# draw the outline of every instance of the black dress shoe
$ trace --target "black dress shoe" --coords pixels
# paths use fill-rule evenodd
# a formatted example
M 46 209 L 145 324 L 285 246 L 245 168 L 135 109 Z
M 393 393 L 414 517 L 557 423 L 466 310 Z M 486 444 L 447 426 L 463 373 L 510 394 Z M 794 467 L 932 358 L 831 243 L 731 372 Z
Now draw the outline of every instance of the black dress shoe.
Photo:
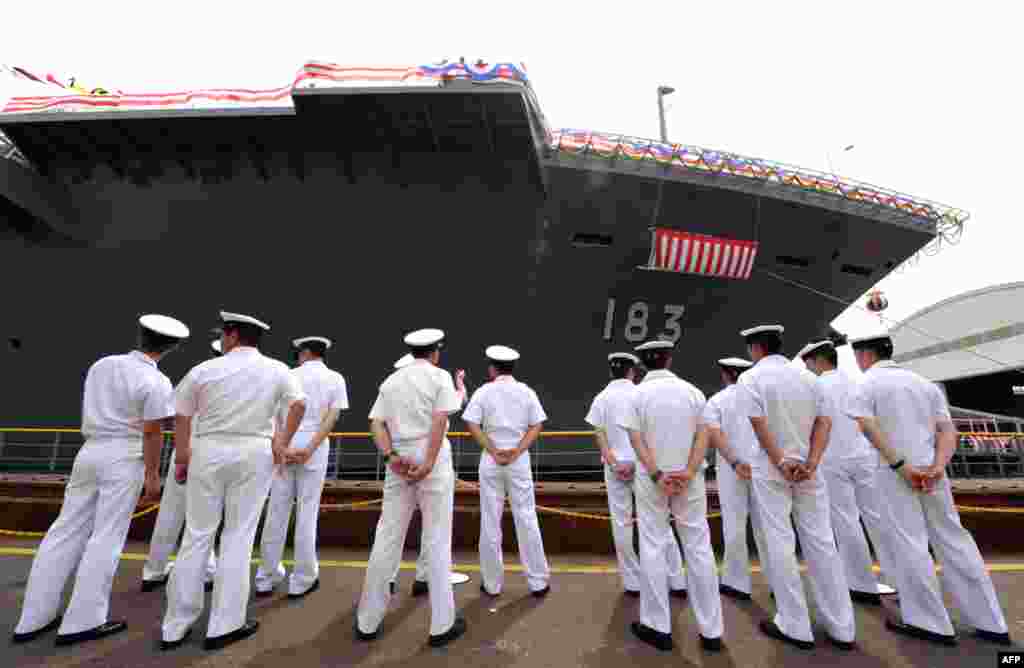
M 353 626 L 356 637 L 358 640 L 366 642 L 374 640 L 377 638 L 379 632 L 379 628 L 372 632 L 368 633 L 360 631 L 358 624 L 358 615 L 354 620 Z
M 166 575 L 161 578 L 148 580 L 146 579 L 142 579 L 141 590 L 143 592 L 149 592 L 160 588 L 166 585 L 170 577 Z
M 722 584 L 719 588 L 721 594 L 731 597 L 738 600 L 748 601 L 752 599 L 750 593 L 743 592 L 727 585 Z
M 982 629 L 976 629 L 974 634 L 976 638 L 1003 645 L 1011 645 L 1012 643 L 1011 639 L 1008 633 L 1002 633 L 980 630 Z
M 827 640 L 833 645 L 839 649 L 845 651 L 852 651 L 855 647 L 855 643 L 851 641 L 851 642 L 842 641 L 838 640 L 827 633 L 825 633 Z
M 862 603 L 872 605 L 881 605 L 881 597 L 877 592 L 875 593 L 864 592 L 855 590 L 850 590 L 850 594 L 852 602 Z
M 686 588 L 682 589 L 670 590 L 670 596 L 681 599 L 686 599 L 688 596 L 688 592 Z
M 640 592 L 636 590 L 625 589 L 624 594 L 631 597 L 638 597 L 640 596 Z
M 289 593 L 288 596 L 289 599 L 295 599 L 302 598 L 318 590 L 320 585 L 319 577 L 317 578 L 311 586 L 304 592 L 296 594 Z
M 955 635 L 945 635 L 936 633 L 889 618 L 886 621 L 886 627 L 891 631 L 919 639 L 937 643 L 947 646 L 956 646 L 958 642 Z
M 442 634 L 429 636 L 429 644 L 433 647 L 441 647 L 455 640 L 466 632 L 467 627 L 464 617 L 457 616 L 451 628 L 446 632 Z
M 180 639 L 172 641 L 161 640 L 160 647 L 161 651 L 166 651 L 178 648 L 188 640 L 192 633 L 192 629 L 190 626 Z
M 265 598 L 270 597 L 274 595 L 274 588 L 267 590 L 260 590 L 258 589 L 254 590 L 254 598 Z
M 550 593 L 550 585 L 546 585 L 543 589 L 530 592 L 532 596 L 538 598 L 542 598 L 546 596 Z
M 242 627 L 234 631 L 220 636 L 206 638 L 204 642 L 204 649 L 209 650 L 214 650 L 219 649 L 251 636 L 259 629 L 259 622 L 255 620 L 247 620 Z
M 671 651 L 673 648 L 672 634 L 659 632 L 639 622 L 632 622 L 631 629 L 635 636 L 642 641 L 653 646 L 662 651 Z
M 759 625 L 760 630 L 770 637 L 793 645 L 804 650 L 809 650 L 814 647 L 814 643 L 810 641 L 804 641 L 793 638 L 782 632 L 772 620 L 762 620 Z
M 416 597 L 428 594 L 429 590 L 428 583 L 418 580 L 414 580 L 414 582 L 411 591 L 412 596 Z
M 13 634 L 12 639 L 12 643 L 24 643 L 32 640 L 48 632 L 59 629 L 63 617 L 59 614 L 55 619 L 46 625 L 34 631 L 19 634 L 17 633 Z
M 58 646 L 70 645 L 81 642 L 98 639 L 123 631 L 128 627 L 125 621 L 109 621 L 99 626 L 82 632 L 57 636 L 55 643 Z
M 720 652 L 723 646 L 721 637 L 713 638 L 707 638 L 699 634 L 702 647 L 705 651 Z

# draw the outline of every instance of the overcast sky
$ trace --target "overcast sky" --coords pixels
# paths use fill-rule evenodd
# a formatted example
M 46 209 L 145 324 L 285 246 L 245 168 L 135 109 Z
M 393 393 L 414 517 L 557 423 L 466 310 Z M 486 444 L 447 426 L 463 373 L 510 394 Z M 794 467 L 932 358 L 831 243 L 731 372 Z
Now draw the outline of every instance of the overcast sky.
M 1022 10 L 1003 2 L 944 3 L 900 1 L 745 3 L 630 2 L 380 3 L 251 2 L 179 0 L 173 3 L 16 3 L 4 9 L 0 41 L 0 63 L 77 78 L 84 85 L 148 92 L 186 87 L 274 87 L 289 82 L 304 61 L 312 58 L 353 65 L 413 65 L 451 59 L 524 62 L 546 117 L 553 127 L 572 127 L 658 137 L 656 87 L 666 83 L 678 91 L 668 99 L 667 123 L 671 140 L 828 170 L 850 177 L 963 208 L 971 214 L 960 243 L 879 284 L 891 302 L 886 315 L 897 320 L 940 299 L 987 285 L 1022 280 L 1022 235 L 1015 201 L 1024 143 L 1021 127 Z M 833 324 L 854 337 L 881 326 L 877 318 L 850 310 Z

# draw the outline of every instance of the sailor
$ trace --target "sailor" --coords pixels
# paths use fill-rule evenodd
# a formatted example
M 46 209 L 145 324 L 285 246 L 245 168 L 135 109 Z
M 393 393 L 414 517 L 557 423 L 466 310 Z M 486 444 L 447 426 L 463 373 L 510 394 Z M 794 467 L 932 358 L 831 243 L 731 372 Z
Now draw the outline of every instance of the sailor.
M 636 350 L 649 371 L 635 391 L 631 408 L 618 419 L 619 425 L 626 428 L 639 465 L 635 484 L 640 543 L 640 620 L 631 625 L 633 633 L 643 641 L 665 651 L 672 649 L 668 577 L 664 555 L 672 536 L 668 515 L 673 515 L 681 536 L 693 609 L 703 649 L 718 652 L 722 647 L 723 621 L 714 554 L 711 547 L 704 476 L 707 434 L 702 415 L 706 402 L 703 392 L 670 371 L 674 346 L 671 341 L 653 340 L 638 346 Z
M 635 380 L 639 359 L 630 353 L 619 352 L 608 355 L 609 372 L 612 380 L 595 398 L 585 419 L 595 430 L 595 441 L 601 452 L 610 514 L 613 541 L 615 546 L 619 571 L 625 594 L 639 597 L 641 572 L 639 558 L 634 547 L 635 525 L 633 518 L 633 491 L 636 463 L 628 432 L 618 423 L 624 413 L 631 409 L 636 389 Z M 686 577 L 679 545 L 673 537 L 666 546 L 666 552 L 669 586 L 673 595 L 680 597 L 686 596 Z
M 894 562 L 880 538 L 882 530 L 880 516 L 881 499 L 874 485 L 875 474 L 879 465 L 878 454 L 864 437 L 855 421 L 840 410 L 855 387 L 855 381 L 838 368 L 838 357 L 835 345 L 830 339 L 810 343 L 802 350 L 800 356 L 809 371 L 815 374 L 828 407 L 832 423 L 827 447 L 821 463 L 830 505 L 830 518 L 853 602 L 881 605 L 880 592 L 895 593 L 890 587 L 883 588 L 873 570 L 873 562 L 861 523 L 862 517 L 885 573 L 890 574 Z
M 1011 644 L 1005 617 L 975 541 L 961 524 L 945 471 L 958 440 L 945 397 L 936 385 L 892 362 L 893 341 L 885 334 L 850 340 L 858 365 L 866 375 L 845 406 L 847 414 L 858 421 L 866 437 L 879 452 L 882 465 L 876 473 L 877 494 L 886 501 L 881 505 L 883 536 L 891 553 L 901 559 L 893 573 L 899 593 L 900 617 L 886 619 L 889 630 L 951 646 L 958 643 L 942 598 L 928 546 L 930 542 L 941 565 L 943 585 L 960 609 L 962 622 L 974 628 L 977 638 L 1004 645 Z
M 420 549 L 416 564 L 415 576 L 411 591 L 413 597 L 426 595 L 429 590 L 427 579 L 428 561 L 425 548 L 426 544 L 423 535 L 421 522 L 421 534 Z M 456 393 L 460 403 L 460 408 L 464 405 L 467 399 L 467 393 L 465 383 L 465 371 L 460 369 L 456 371 L 455 378 Z M 398 370 L 412 363 L 414 359 L 410 354 L 406 354 L 394 363 L 394 369 Z M 402 563 L 396 565 L 395 572 L 390 582 L 391 593 L 394 594 L 397 588 L 398 572 Z M 452 572 L 450 579 L 452 584 L 458 584 L 466 581 L 466 576 Z M 446 434 L 450 428 L 450 420 L 445 427 Z M 456 476 L 456 483 L 460 482 Z
M 766 635 L 808 650 L 814 645 L 808 609 L 796 556 L 793 520 L 800 531 L 800 544 L 808 565 L 811 588 L 829 640 L 843 651 L 853 649 L 855 636 L 855 621 L 847 583 L 833 538 L 825 481 L 816 471 L 827 446 L 831 422 L 824 398 L 812 375 L 797 368 L 781 355 L 783 327 L 779 325 L 761 325 L 741 332 L 755 366 L 739 378 L 738 404 L 742 413 L 749 417 L 760 447 L 752 465 L 752 490 L 766 550 L 762 556 L 778 609 L 774 620 L 762 620 L 759 627 Z
M 169 562 L 169 557 L 179 539 L 185 522 L 186 498 L 185 483 L 176 480 L 176 450 L 172 450 L 167 476 L 164 486 L 157 517 L 151 537 L 149 554 L 143 568 L 141 591 L 146 592 L 162 587 L 167 581 L 174 562 Z M 205 571 L 205 591 L 212 592 L 217 566 L 215 549 L 211 548 Z M 212 358 L 221 356 L 221 343 L 219 339 L 211 342 Z M 196 424 L 192 424 L 193 436 Z
M 328 436 L 335 426 L 341 412 L 349 408 L 346 381 L 342 375 L 326 366 L 326 354 L 333 344 L 326 337 L 311 336 L 293 340 L 293 345 L 298 351 L 299 367 L 291 372 L 299 381 L 306 396 L 307 410 L 293 440 L 292 447 L 286 455 L 286 465 L 274 473 L 267 513 L 261 536 L 261 564 L 255 576 L 256 597 L 272 595 L 275 585 L 284 580 L 286 574 L 282 559 L 292 505 L 295 501 L 294 568 L 288 580 L 289 598 L 299 598 L 319 589 L 319 567 L 316 550 L 316 536 L 321 496 L 326 476 L 330 444 Z
M 710 447 L 716 449 L 716 478 L 721 509 L 724 550 L 720 589 L 721 594 L 741 600 L 751 600 L 752 583 L 746 521 L 751 520 L 760 555 L 763 550 L 757 515 L 753 508 L 754 501 L 751 491 L 752 464 L 759 448 L 750 420 L 737 409 L 737 381 L 741 374 L 753 366 L 749 360 L 732 357 L 717 360 L 724 388 L 709 399 L 704 412 L 704 419 L 708 429 Z
M 536 510 L 534 485 L 528 450 L 540 434 L 546 415 L 534 390 L 512 376 L 520 353 L 506 346 L 492 345 L 484 351 L 489 361 L 488 374 L 491 380 L 474 392 L 463 414 L 463 418 L 471 434 L 484 451 L 479 464 L 481 527 L 479 544 L 481 583 L 481 591 L 491 596 L 500 596 L 504 581 L 501 525 L 506 495 L 510 502 L 520 556 L 530 592 L 534 597 L 544 597 L 550 592 L 550 570 L 545 554 Z
M 139 319 L 139 348 L 131 353 L 104 357 L 89 368 L 84 385 L 82 431 L 85 441 L 75 458 L 60 514 L 47 532 L 36 553 L 28 579 L 22 613 L 12 639 L 22 643 L 57 628 L 56 644 L 63 645 L 100 638 L 125 630 L 127 623 L 108 619 L 111 588 L 140 491 L 144 490 L 143 503 L 155 502 L 160 496 L 159 464 L 163 442 L 161 423 L 173 413 L 171 381 L 158 368 L 158 362 L 190 335 L 187 326 L 175 319 L 160 315 L 145 315 Z M 59 614 L 66 580 L 77 570 L 73 592 L 63 619 Z
M 449 414 L 459 409 L 460 405 L 450 373 L 438 367 L 445 333 L 437 329 L 423 329 L 411 333 L 404 338 L 414 362 L 394 372 L 383 382 L 369 416 L 374 440 L 388 466 L 385 477 L 383 507 L 377 527 L 355 622 L 355 632 L 358 639 L 368 641 L 377 637 L 389 603 L 389 582 L 399 562 L 413 511 L 419 506 L 423 528 L 423 546 L 428 558 L 427 578 L 431 608 L 429 645 L 437 647 L 446 645 L 466 632 L 465 618 L 456 615 L 451 580 L 451 549 L 455 478 L 450 444 L 446 435 Z
M 162 627 L 162 650 L 180 646 L 190 634 L 204 607 L 201 574 L 223 514 L 220 561 L 215 579 L 205 647 L 215 650 L 252 635 L 258 628 L 258 621 L 245 619 L 250 585 L 250 564 L 255 534 L 271 485 L 273 468 L 284 464 L 284 456 L 305 413 L 305 397 L 300 382 L 284 363 L 263 356 L 258 348 L 269 325 L 251 316 L 221 311 L 223 357 L 203 362 L 189 371 L 176 390 L 176 476 L 187 477 L 186 529 L 177 562 L 167 587 L 167 608 Z M 275 411 L 282 402 L 290 404 L 285 429 L 274 432 Z M 193 419 L 197 422 L 194 445 L 190 439 Z

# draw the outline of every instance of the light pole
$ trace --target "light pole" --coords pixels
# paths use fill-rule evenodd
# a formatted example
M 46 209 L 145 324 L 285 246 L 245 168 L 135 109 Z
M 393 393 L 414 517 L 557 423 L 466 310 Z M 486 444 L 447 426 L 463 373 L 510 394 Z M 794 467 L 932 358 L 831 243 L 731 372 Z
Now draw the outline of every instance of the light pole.
M 666 127 L 664 105 L 663 98 L 667 95 L 674 93 L 675 89 L 668 86 L 659 86 L 657 90 L 658 94 L 658 103 L 661 139 L 662 143 L 668 143 L 667 131 Z

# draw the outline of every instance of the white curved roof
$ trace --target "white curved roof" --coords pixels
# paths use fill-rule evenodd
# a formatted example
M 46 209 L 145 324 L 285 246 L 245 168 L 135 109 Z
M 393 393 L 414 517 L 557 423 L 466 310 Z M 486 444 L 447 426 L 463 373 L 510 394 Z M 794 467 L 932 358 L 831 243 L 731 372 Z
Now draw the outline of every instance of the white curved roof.
M 1024 281 L 993 286 L 964 293 L 942 301 L 915 313 L 890 330 L 893 340 L 896 361 L 933 381 L 940 381 L 987 374 L 1024 366 Z

